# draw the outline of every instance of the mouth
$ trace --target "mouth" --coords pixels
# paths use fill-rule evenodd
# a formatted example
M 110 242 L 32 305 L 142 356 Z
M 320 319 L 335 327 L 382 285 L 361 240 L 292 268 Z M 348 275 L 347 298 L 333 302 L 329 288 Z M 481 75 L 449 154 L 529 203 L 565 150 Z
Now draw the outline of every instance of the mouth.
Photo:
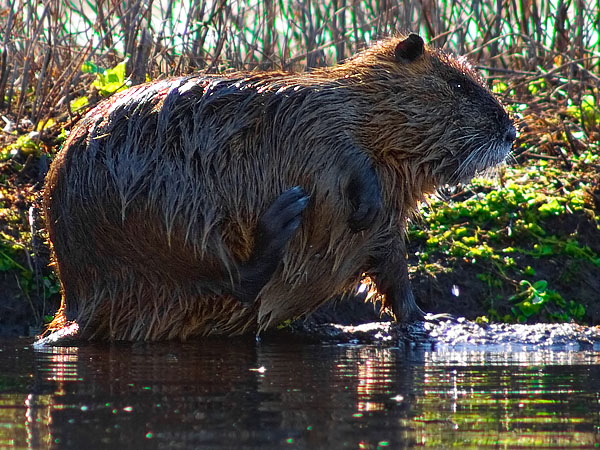
M 494 166 L 503 162 L 510 153 L 512 149 L 513 144 L 517 137 L 517 131 L 511 120 L 507 125 L 504 132 L 498 140 L 496 145 L 497 149 L 496 152 L 492 152 L 492 156 L 496 156 L 496 159 L 492 158 L 490 166 L 485 168 L 484 170 Z
M 503 131 L 492 138 L 487 138 L 483 137 L 475 141 L 471 141 L 468 148 L 464 148 L 461 152 L 465 157 L 455 165 L 455 169 L 446 176 L 442 176 L 441 184 L 454 185 L 468 183 L 475 175 L 484 174 L 496 166 L 504 162 L 512 149 L 512 146 L 517 134 L 516 129 L 512 122 L 508 122 Z

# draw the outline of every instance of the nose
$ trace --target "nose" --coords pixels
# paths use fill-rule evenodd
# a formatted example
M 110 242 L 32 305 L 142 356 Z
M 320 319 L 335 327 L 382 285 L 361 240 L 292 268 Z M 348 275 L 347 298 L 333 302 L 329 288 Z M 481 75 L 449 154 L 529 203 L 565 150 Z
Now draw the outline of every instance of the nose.
M 506 142 L 511 143 L 516 139 L 516 128 L 511 123 L 505 133 L 504 138 Z

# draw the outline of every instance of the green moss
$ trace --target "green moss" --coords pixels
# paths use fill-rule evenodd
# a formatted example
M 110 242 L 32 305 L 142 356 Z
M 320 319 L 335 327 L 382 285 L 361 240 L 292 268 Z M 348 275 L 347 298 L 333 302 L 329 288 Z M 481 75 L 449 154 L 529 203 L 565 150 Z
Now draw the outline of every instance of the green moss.
M 26 155 L 32 154 L 36 155 L 40 155 L 40 147 L 37 140 L 38 136 L 38 132 L 32 132 L 25 135 L 19 136 L 15 142 L 0 149 L 0 162 L 8 160 L 18 153 L 19 151 Z
M 579 236 L 566 226 L 562 230 L 556 224 L 569 223 L 569 217 L 586 217 L 598 226 L 600 222 L 590 205 L 586 204 L 586 193 L 590 186 L 578 171 L 591 161 L 597 161 L 597 156 L 592 149 L 572 159 L 573 170 L 565 172 L 551 166 L 544 160 L 529 163 L 522 167 L 506 168 L 503 174 L 504 185 L 498 185 L 488 179 L 475 179 L 470 187 L 457 202 L 447 203 L 437 198 L 430 199 L 423 212 L 426 225 L 421 230 L 413 226 L 409 230 L 409 240 L 424 244 L 426 251 L 419 253 L 418 269 L 435 278 L 440 273 L 436 262 L 441 261 L 450 267 L 463 263 L 477 264 L 484 268 L 475 278 L 486 286 L 488 298 L 482 300 L 490 306 L 489 317 L 499 318 L 494 306 L 498 303 L 498 294 L 511 306 L 511 313 L 501 318 L 515 321 L 536 320 L 584 320 L 585 307 L 573 300 L 566 301 L 557 288 L 550 288 L 545 280 L 529 281 L 538 271 L 533 267 L 552 260 L 581 261 L 596 267 L 600 266 L 600 256 L 579 240 Z
M 548 288 L 548 283 L 544 280 L 539 280 L 533 283 L 527 280 L 521 280 L 519 292 L 510 298 L 511 302 L 515 305 L 512 309 L 513 314 L 519 322 L 527 322 L 529 318 L 536 316 L 545 308 L 548 317 L 557 321 L 582 320 L 585 315 L 585 307 L 582 305 L 572 300 L 568 302 L 557 292 Z

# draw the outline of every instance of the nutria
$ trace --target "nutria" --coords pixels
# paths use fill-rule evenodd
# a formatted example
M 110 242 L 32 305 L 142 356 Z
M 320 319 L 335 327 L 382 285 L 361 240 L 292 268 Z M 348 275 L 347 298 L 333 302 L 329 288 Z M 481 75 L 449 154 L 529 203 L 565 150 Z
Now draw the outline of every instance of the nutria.
M 425 46 L 421 38 L 413 34 L 381 41 L 338 66 L 300 74 L 280 72 L 196 75 L 152 82 L 120 92 L 91 110 L 72 132 L 51 166 L 44 189 L 45 216 L 62 286 L 62 304 L 54 325 L 76 320 L 81 337 L 120 340 L 184 339 L 194 335 L 254 333 L 311 311 L 330 298 L 354 289 L 363 277 L 370 276 L 397 320 L 419 319 L 423 314 L 416 304 L 409 285 L 404 238 L 406 222 L 423 196 L 441 185 L 463 182 L 506 159 L 516 132 L 508 115 L 467 61 Z

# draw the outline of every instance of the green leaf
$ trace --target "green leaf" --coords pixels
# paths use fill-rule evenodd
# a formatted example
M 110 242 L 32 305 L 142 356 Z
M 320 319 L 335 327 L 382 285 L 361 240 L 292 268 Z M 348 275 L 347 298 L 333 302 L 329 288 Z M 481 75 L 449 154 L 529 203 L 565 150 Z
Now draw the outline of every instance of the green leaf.
M 81 71 L 84 73 L 94 73 L 98 74 L 100 73 L 104 73 L 104 70 L 93 63 L 89 61 L 87 61 L 82 64 Z
M 83 97 L 79 97 L 71 102 L 70 106 L 72 110 L 76 111 L 88 105 L 88 98 L 85 96 L 81 96 Z
M 564 212 L 564 208 L 555 197 L 549 202 L 544 204 L 539 207 L 539 211 L 543 216 L 555 215 L 559 215 Z
M 541 295 L 534 294 L 532 297 L 532 299 L 531 303 L 534 305 L 541 305 L 546 302 L 546 299 L 544 295 L 543 294 Z

